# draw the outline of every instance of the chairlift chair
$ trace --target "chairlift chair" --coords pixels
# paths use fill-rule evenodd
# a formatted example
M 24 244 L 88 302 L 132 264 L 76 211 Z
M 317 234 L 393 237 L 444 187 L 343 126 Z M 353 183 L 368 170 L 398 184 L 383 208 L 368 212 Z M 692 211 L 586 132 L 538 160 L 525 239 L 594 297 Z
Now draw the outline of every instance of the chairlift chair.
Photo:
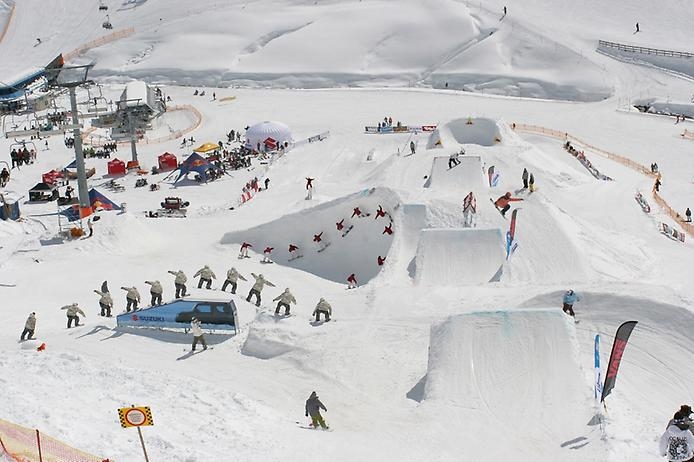
M 112 29 L 112 25 L 110 21 L 109 15 L 107 15 L 105 20 L 102 25 L 103 28 L 108 29 Z
M 99 11 L 106 11 L 108 10 L 108 6 L 103 2 L 105 1 L 100 1 L 99 4 Z

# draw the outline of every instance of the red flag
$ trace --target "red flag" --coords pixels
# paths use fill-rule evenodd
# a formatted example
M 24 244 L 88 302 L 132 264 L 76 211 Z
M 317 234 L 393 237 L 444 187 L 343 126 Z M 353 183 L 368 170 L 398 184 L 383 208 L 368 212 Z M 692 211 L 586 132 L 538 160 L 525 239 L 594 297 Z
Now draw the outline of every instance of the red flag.
M 629 321 L 624 323 L 618 328 L 613 345 L 608 365 L 608 368 L 602 393 L 601 402 L 608 396 L 614 387 L 616 382 L 616 378 L 623 353 L 632 331 L 636 325 L 638 321 Z

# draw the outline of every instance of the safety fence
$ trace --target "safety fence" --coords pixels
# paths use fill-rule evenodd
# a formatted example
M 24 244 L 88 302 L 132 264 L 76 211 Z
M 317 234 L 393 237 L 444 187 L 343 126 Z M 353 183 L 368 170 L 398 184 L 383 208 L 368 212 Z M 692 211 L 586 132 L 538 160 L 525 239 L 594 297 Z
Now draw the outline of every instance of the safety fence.
M 598 44 L 598 48 L 613 48 L 620 51 L 645 54 L 651 55 L 682 58 L 690 58 L 694 57 L 694 53 L 659 49 L 644 47 L 630 45 L 607 41 L 599 40 Z
M 66 62 L 71 60 L 88 50 L 89 50 L 134 34 L 135 30 L 134 26 L 126 29 L 119 30 L 86 43 L 63 55 L 63 57 Z
M 4 456 L 15 462 L 109 462 L 109 459 L 92 455 L 72 447 L 52 437 L 42 434 L 39 430 L 27 428 L 0 419 L 0 456 Z
M 610 152 L 596 147 L 568 133 L 540 126 L 513 123 L 511 126 L 512 130 L 543 135 L 578 144 L 589 150 L 605 157 L 613 161 L 620 163 L 649 177 L 660 179 L 662 174 L 653 172 L 648 168 L 624 156 L 616 154 Z M 683 217 L 674 209 L 653 189 L 653 197 L 655 201 L 667 215 L 680 224 L 687 234 L 694 236 L 694 227 L 691 223 L 685 222 Z
M 0 32 L 0 41 L 1 43 L 4 38 L 6 33 L 9 28 L 14 15 L 15 9 L 15 5 L 13 4 L 10 10 L 10 12 L 7 18 L 7 20 L 3 28 L 2 32 Z

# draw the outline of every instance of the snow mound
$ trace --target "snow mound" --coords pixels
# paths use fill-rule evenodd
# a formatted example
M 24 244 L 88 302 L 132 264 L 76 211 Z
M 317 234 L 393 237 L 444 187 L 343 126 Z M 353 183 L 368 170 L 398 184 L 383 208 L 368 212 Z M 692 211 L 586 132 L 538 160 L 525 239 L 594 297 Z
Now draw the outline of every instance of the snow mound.
M 463 144 L 475 144 L 483 146 L 493 146 L 501 140 L 499 128 L 496 121 L 486 118 L 459 118 L 449 122 L 446 126 L 449 132 L 458 143 Z
M 261 359 L 270 359 L 297 350 L 304 351 L 296 346 L 297 344 L 306 333 L 300 332 L 299 321 L 297 317 L 293 317 L 275 316 L 266 312 L 262 312 L 257 315 L 255 320 L 249 329 L 248 335 L 241 349 L 241 353 L 247 356 L 255 357 Z M 307 323 L 303 322 L 302 326 Z
M 483 283 L 499 279 L 505 257 L 504 243 L 500 229 L 426 229 L 421 231 L 416 257 L 416 282 L 426 284 L 453 285 Z
M 394 237 L 384 233 L 384 227 L 391 222 L 392 213 L 399 203 L 399 197 L 390 189 L 367 189 L 360 192 L 313 207 L 246 230 L 227 233 L 221 238 L 221 244 L 238 245 L 244 242 L 252 243 L 254 251 L 260 254 L 267 246 L 273 247 L 272 258 L 275 263 L 303 270 L 325 279 L 343 283 L 351 273 L 355 273 L 360 284 L 366 283 L 379 273 L 381 267 L 377 263 L 377 256 L 385 257 L 388 253 Z M 293 259 L 288 250 L 290 243 L 299 247 L 298 254 L 303 257 Z M 384 218 L 376 218 L 376 210 L 380 205 L 387 214 Z M 369 216 L 351 217 L 354 207 L 359 207 L 362 213 Z M 336 223 L 343 220 L 343 231 L 337 231 Z M 322 233 L 320 243 L 313 242 L 314 236 Z M 341 236 L 350 226 L 354 227 L 346 236 Z M 398 233 L 398 223 L 392 226 L 394 233 Z M 329 246 L 320 252 L 324 245 Z
M 434 187 L 447 190 L 477 191 L 484 187 L 484 178 L 482 170 L 482 161 L 480 156 L 459 156 L 460 164 L 451 169 L 448 168 L 449 157 L 438 156 L 433 158 L 431 172 L 427 181 L 424 187 Z

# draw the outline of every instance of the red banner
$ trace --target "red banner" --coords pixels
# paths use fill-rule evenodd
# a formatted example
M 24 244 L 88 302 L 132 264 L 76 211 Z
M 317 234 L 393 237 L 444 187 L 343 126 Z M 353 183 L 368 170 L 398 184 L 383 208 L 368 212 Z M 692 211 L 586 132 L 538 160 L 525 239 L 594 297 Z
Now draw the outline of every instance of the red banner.
M 601 403 L 610 393 L 615 385 L 618 371 L 624 351 L 632 331 L 636 325 L 638 321 L 629 321 L 624 323 L 618 328 L 613 345 L 608 365 L 608 370 L 606 376 L 601 398 Z

